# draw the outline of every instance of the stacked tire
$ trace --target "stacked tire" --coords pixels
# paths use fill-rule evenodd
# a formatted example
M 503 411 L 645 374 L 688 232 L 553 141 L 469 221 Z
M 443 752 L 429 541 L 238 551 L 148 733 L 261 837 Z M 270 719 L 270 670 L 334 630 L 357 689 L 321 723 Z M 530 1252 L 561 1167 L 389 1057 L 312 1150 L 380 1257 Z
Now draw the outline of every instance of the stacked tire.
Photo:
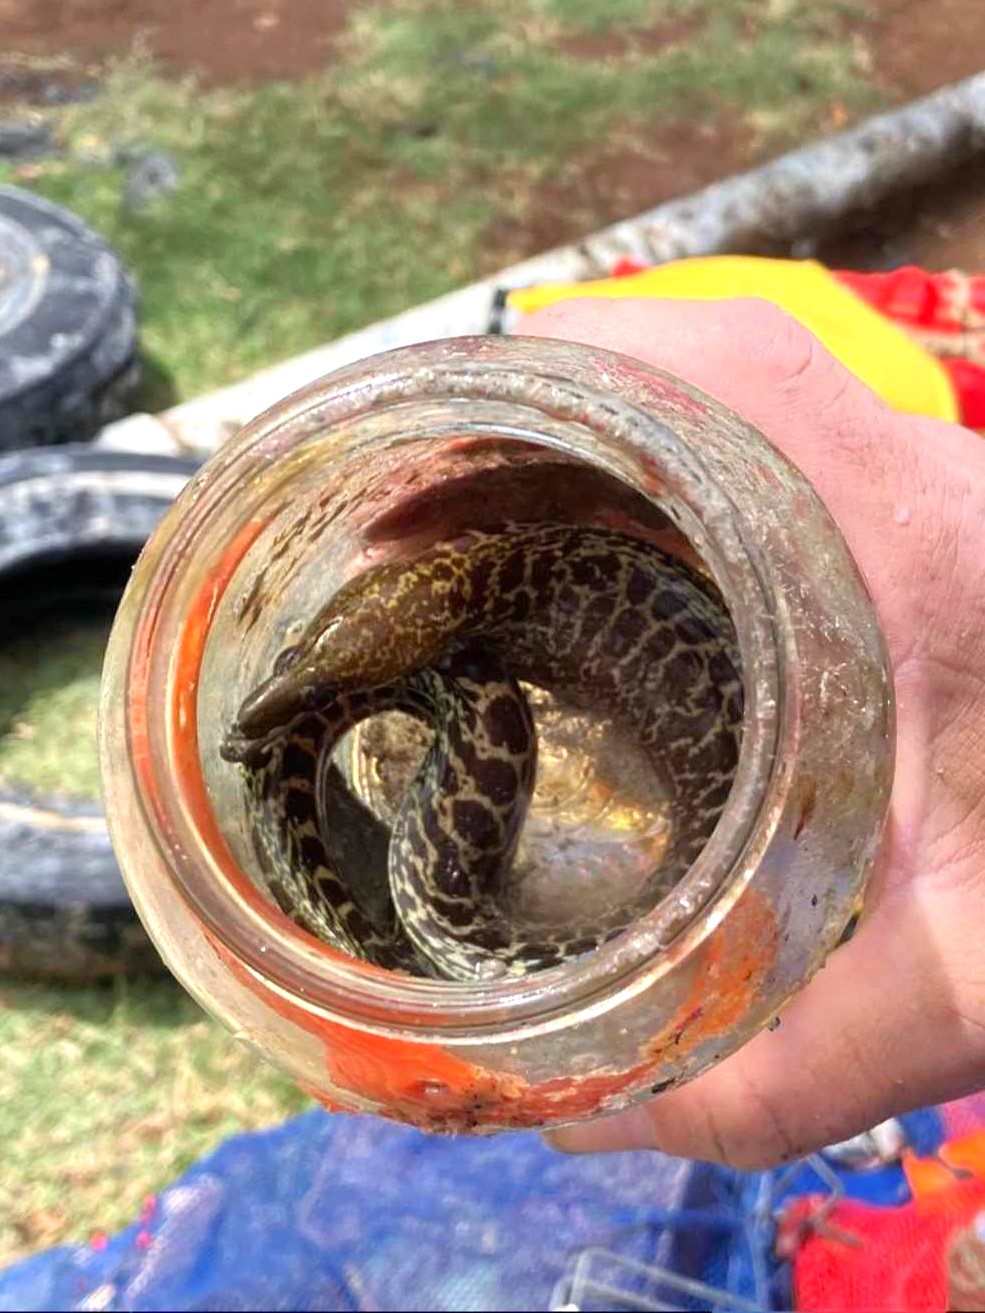
M 138 373 L 137 324 L 135 291 L 119 260 L 94 233 L 68 212 L 15 189 L 0 188 L 0 643 L 35 635 L 40 649 L 55 623 L 70 615 L 92 618 L 112 613 L 147 537 L 195 468 L 195 463 L 175 457 L 101 449 L 88 444 L 103 425 L 127 412 Z M 104 818 L 97 804 L 59 795 L 45 797 L 0 778 L 0 972 L 34 978 L 89 981 L 122 973 L 160 972 L 162 965 L 135 916 L 113 855 Z
M 100 238 L 68 211 L 14 188 L 0 187 L 0 450 L 10 450 L 38 444 L 92 438 L 101 427 L 124 414 L 139 378 L 136 293 L 119 260 Z

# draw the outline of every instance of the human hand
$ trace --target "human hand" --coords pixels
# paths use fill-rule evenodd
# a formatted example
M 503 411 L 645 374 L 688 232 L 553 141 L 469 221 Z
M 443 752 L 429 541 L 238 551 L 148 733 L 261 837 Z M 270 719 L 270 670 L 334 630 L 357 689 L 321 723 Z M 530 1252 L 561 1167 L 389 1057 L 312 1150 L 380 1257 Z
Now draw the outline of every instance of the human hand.
M 784 1011 L 781 1025 L 684 1087 L 609 1119 L 552 1133 L 553 1144 L 575 1152 L 647 1147 L 752 1169 L 802 1155 L 908 1109 L 955 1098 L 985 1086 L 985 440 L 956 425 L 895 414 L 843 367 L 800 325 L 773 305 L 751 299 L 714 302 L 584 300 L 558 304 L 525 319 L 519 332 L 606 347 L 666 369 L 740 412 L 800 468 L 835 517 L 870 588 L 889 647 L 897 700 L 897 768 L 886 835 L 870 880 L 862 922 L 853 937 Z

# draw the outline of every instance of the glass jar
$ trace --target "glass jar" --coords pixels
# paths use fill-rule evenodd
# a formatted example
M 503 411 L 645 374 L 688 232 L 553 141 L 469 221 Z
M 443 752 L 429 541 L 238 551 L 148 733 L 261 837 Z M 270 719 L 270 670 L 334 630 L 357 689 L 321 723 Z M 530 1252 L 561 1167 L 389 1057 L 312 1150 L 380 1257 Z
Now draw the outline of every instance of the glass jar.
M 347 368 L 280 403 L 229 441 L 186 489 L 140 558 L 118 615 L 107 658 L 102 697 L 101 753 L 110 830 L 137 910 L 168 965 L 203 1006 L 330 1108 L 374 1112 L 433 1130 L 460 1132 L 557 1125 L 612 1112 L 690 1078 L 732 1052 L 769 1023 L 836 946 L 857 905 L 883 826 L 893 770 L 893 703 L 886 654 L 871 602 L 840 533 L 803 477 L 743 419 L 680 380 L 630 359 L 567 343 L 490 337 L 441 341 L 388 353 Z M 742 658 L 745 704 L 740 762 L 724 813 L 699 857 L 663 902 L 593 953 L 523 977 L 468 983 L 412 978 L 347 957 L 298 927 L 275 907 L 252 864 L 248 814 L 238 774 L 218 756 L 219 742 L 244 697 L 337 584 L 372 563 L 462 529 L 512 520 L 552 519 L 620 528 L 697 562 L 713 578 L 733 617 Z M 349 753 L 350 781 L 385 810 L 386 753 L 400 754 L 397 729 L 370 724 Z M 586 749 L 567 801 L 600 814 L 597 767 Z M 618 871 L 640 856 L 636 841 L 602 847 Z M 559 847 L 550 866 L 563 882 L 566 858 Z M 540 726 L 551 741 L 551 708 L 539 707 Z M 560 758 L 573 746 L 561 733 L 554 741 Z

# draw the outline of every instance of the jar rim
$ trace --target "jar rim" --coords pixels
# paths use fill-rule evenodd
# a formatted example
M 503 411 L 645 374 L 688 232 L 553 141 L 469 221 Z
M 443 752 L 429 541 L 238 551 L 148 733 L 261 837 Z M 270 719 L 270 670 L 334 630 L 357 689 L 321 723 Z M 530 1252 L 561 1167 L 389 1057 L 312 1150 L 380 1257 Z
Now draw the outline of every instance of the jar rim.
M 302 1001 L 306 1007 L 377 1030 L 451 1034 L 552 1027 L 573 1008 L 598 1007 L 645 986 L 687 956 L 712 932 L 743 889 L 769 841 L 780 810 L 770 806 L 780 738 L 796 734 L 796 706 L 786 634 L 777 624 L 775 590 L 741 514 L 727 491 L 665 422 L 606 388 L 629 366 L 636 378 L 703 408 L 711 421 L 733 412 L 663 371 L 608 352 L 585 349 L 587 370 L 598 382 L 557 372 L 558 344 L 539 339 L 466 338 L 397 350 L 340 371 L 280 403 L 253 421 L 215 456 L 168 516 L 170 535 L 160 539 L 146 590 L 134 615 L 124 713 L 142 812 L 174 887 L 221 944 L 270 987 Z M 201 524 L 243 491 L 243 470 L 258 458 L 269 464 L 309 437 L 390 406 L 433 400 L 438 397 L 517 404 L 526 412 L 576 422 L 591 435 L 591 452 L 576 433 L 565 451 L 635 486 L 672 518 L 714 574 L 737 627 L 746 694 L 739 767 L 725 809 L 709 841 L 678 885 L 654 909 L 613 940 L 580 958 L 526 976 L 467 983 L 406 977 L 351 959 L 322 943 L 280 914 L 237 867 L 208 801 L 197 744 L 198 673 L 217 604 L 237 565 L 264 527 L 253 508 L 245 507 L 225 560 L 202 583 L 205 613 L 164 624 Z M 198 651 L 181 670 L 160 644 L 175 626 Z

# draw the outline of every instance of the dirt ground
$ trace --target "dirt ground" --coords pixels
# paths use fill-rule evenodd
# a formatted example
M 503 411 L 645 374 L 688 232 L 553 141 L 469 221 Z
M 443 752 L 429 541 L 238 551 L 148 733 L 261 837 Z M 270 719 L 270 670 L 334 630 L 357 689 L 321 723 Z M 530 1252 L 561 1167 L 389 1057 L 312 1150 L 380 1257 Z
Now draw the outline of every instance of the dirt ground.
M 96 63 L 142 40 L 150 53 L 175 72 L 195 72 L 209 84 L 298 77 L 323 67 L 352 10 L 360 8 L 360 0 L 0 0 L 0 30 L 5 48 L 37 55 L 66 55 Z M 868 43 L 874 51 L 876 74 L 899 90 L 901 98 L 911 98 L 985 68 L 985 4 L 975 0 L 870 0 L 859 12 L 868 11 Z M 689 19 L 662 25 L 639 39 L 643 49 L 682 39 Z M 598 37 L 578 36 L 576 54 L 611 55 L 618 38 L 607 32 Z
M 911 262 L 930 268 L 959 268 L 969 272 L 985 272 L 985 159 L 945 189 L 938 188 L 903 199 L 896 206 L 853 233 L 825 246 L 819 253 L 822 260 L 860 267 L 888 268 Z M 874 0 L 875 19 L 870 38 L 876 75 L 905 101 L 927 94 L 942 86 L 985 71 L 985 3 L 976 0 Z
M 40 96 L 85 94 L 86 77 L 97 78 L 100 62 L 139 43 L 173 73 L 194 73 L 207 85 L 298 78 L 324 67 L 358 0 L 0 0 L 2 46 L 32 56 L 70 56 L 88 69 L 43 76 L 0 59 L 0 96 L 30 93 L 33 78 Z M 574 239 L 593 227 L 646 210 L 672 196 L 685 194 L 759 160 L 756 141 L 724 115 L 719 121 L 660 123 L 645 151 L 611 140 L 600 143 L 589 169 L 576 164 L 540 190 L 525 213 L 494 235 L 495 251 L 502 264 Z M 903 102 L 985 69 L 985 2 L 970 0 L 868 0 L 863 19 L 849 18 L 871 56 L 872 76 L 893 99 Z M 825 259 L 881 268 L 912 261 L 940 268 L 985 269 L 985 165 L 948 190 L 910 198 L 823 252 Z M 609 32 L 596 37 L 580 35 L 574 55 L 603 58 L 621 51 L 626 39 Z M 687 38 L 687 19 L 631 36 L 643 51 Z M 832 121 L 816 125 L 820 134 L 841 127 L 836 106 Z
M 6 47 L 34 55 L 69 55 L 96 65 L 109 56 L 126 51 L 138 40 L 155 59 L 176 73 L 194 72 L 207 84 L 294 78 L 320 70 L 331 57 L 332 43 L 344 27 L 354 0 L 0 0 L 0 27 Z

